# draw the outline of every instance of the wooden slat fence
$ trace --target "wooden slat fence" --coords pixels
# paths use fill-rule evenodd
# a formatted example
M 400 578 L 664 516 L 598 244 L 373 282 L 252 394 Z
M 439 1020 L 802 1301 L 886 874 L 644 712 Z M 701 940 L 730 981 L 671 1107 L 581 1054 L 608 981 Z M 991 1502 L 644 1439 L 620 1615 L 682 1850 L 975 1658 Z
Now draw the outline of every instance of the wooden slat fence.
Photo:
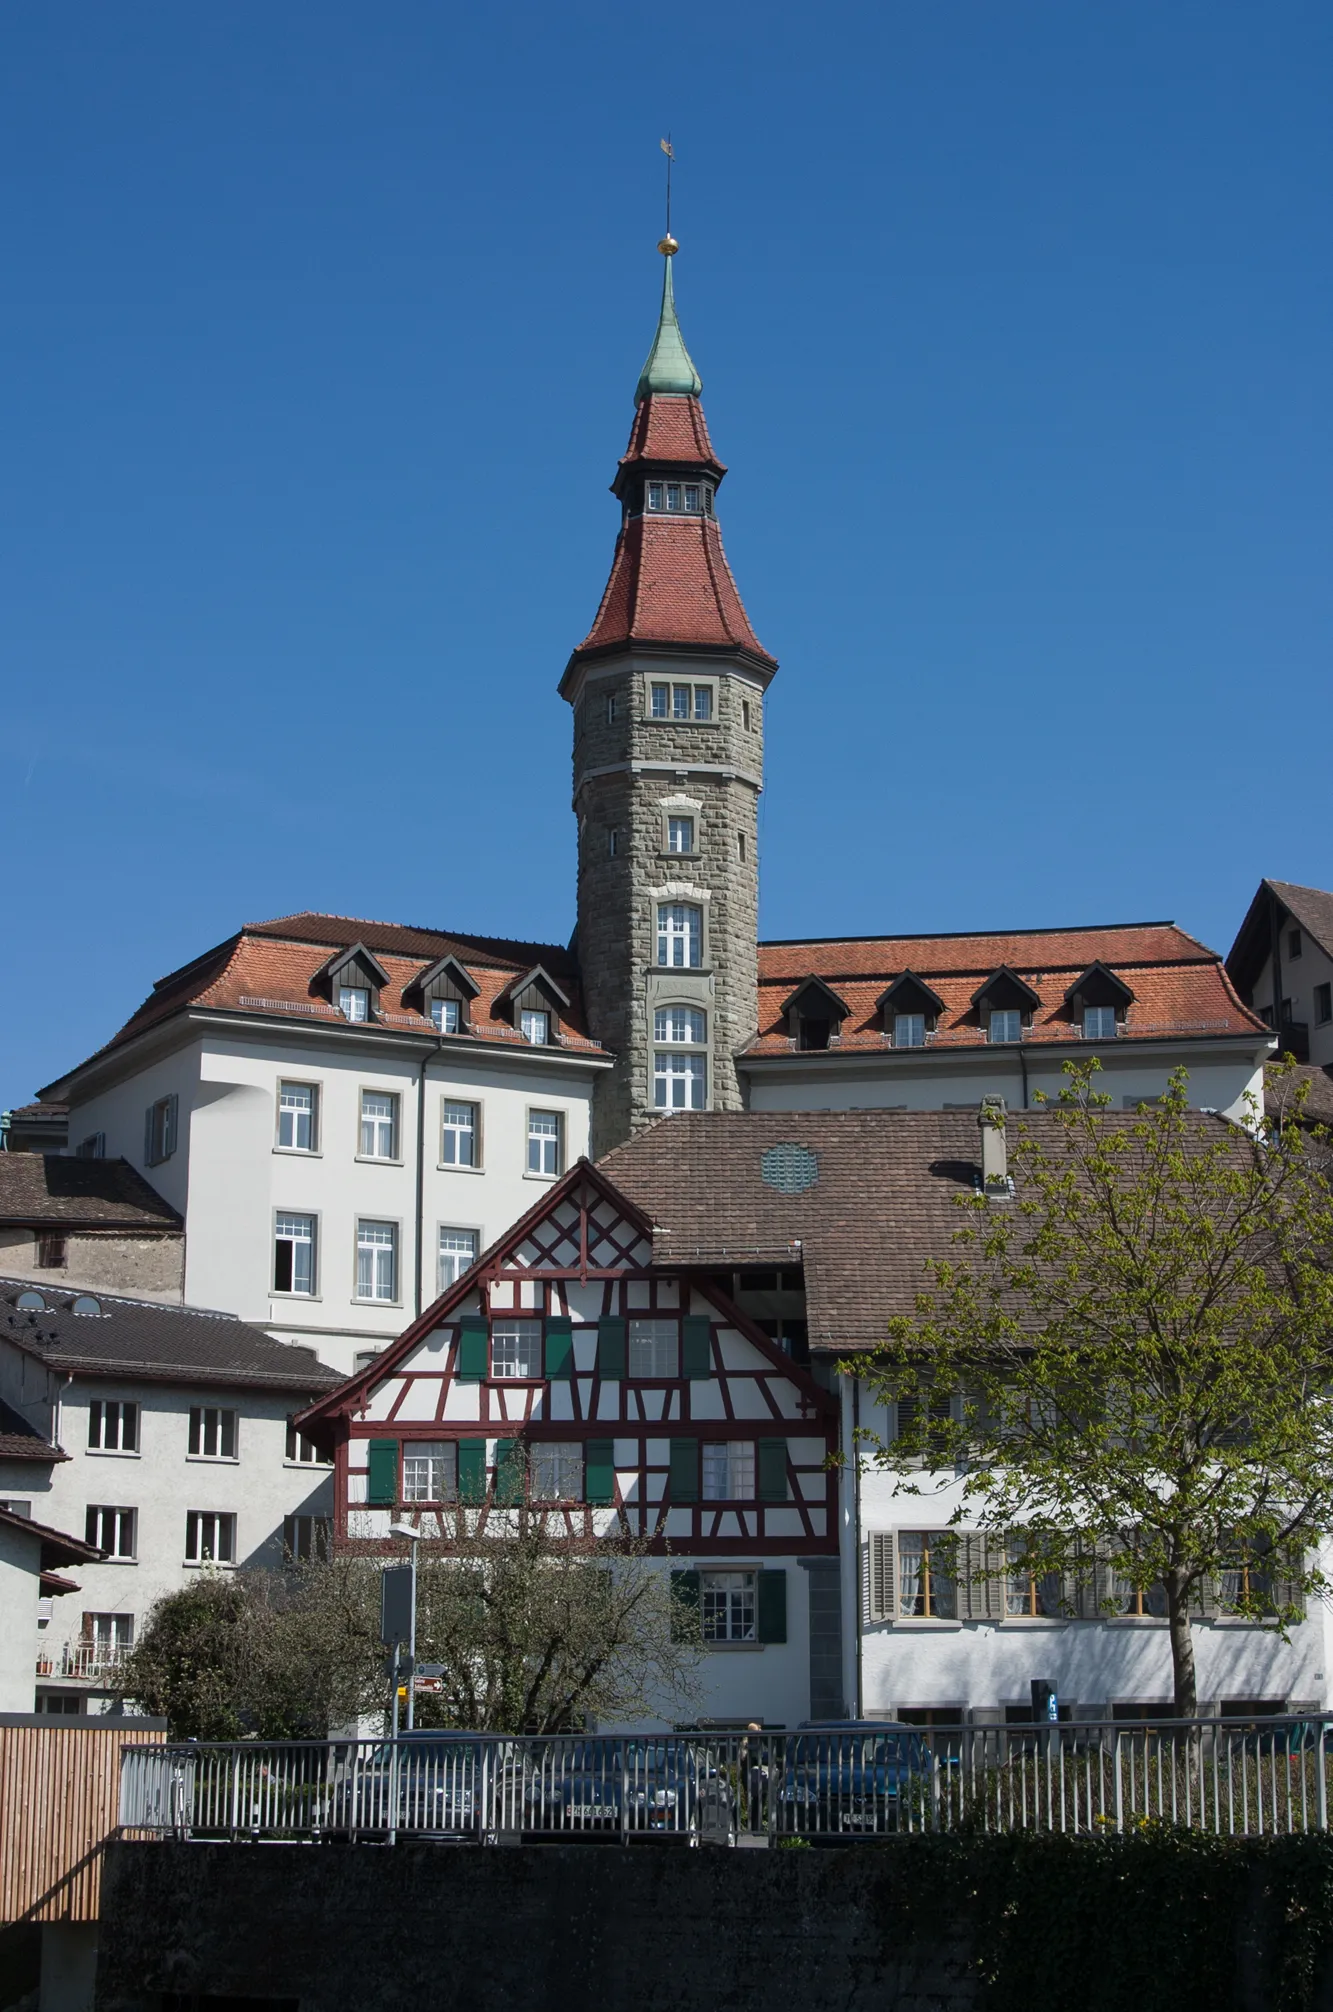
M 104 1727 L 95 1723 L 0 1727 L 0 1922 L 90 1922 L 98 1919 L 103 1849 L 117 1829 L 121 1746 L 161 1743 L 160 1729 L 136 1730 L 125 1719 L 112 1719 Z

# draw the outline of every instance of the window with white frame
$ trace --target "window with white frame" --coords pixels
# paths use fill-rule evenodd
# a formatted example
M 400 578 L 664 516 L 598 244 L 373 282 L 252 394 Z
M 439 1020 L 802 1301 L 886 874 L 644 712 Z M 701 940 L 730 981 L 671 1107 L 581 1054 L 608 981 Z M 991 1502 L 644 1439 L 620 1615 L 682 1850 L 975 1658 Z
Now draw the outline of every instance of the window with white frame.
M 376 1090 L 362 1090 L 360 1106 L 360 1157 L 389 1160 L 398 1159 L 398 1116 L 399 1100 L 397 1094 Z
M 707 1019 L 703 1011 L 684 1005 L 673 1005 L 656 1008 L 654 1018 L 654 1038 L 657 1043 L 679 1045 L 704 1045 L 707 1039 Z
M 679 1373 L 679 1326 L 675 1318 L 630 1317 L 628 1332 L 628 1373 L 631 1378 L 676 1378 Z
M 398 1231 L 395 1223 L 384 1221 L 360 1219 L 357 1225 L 357 1282 L 356 1297 L 362 1300 L 393 1303 L 397 1297 L 397 1257 Z
M 663 1110 L 704 1110 L 707 1099 L 707 1065 L 705 1056 L 669 1050 L 656 1050 L 654 1058 L 654 1107 Z
M 547 1045 L 550 1039 L 550 1013 L 545 1010 L 526 1009 L 521 1012 L 520 1021 L 520 1030 L 524 1040 L 533 1045 Z
M 332 1465 L 332 1455 L 321 1450 L 316 1443 L 297 1428 L 293 1417 L 288 1416 L 286 1427 L 285 1459 L 289 1464 L 310 1465 Z
M 667 851 L 674 854 L 692 854 L 695 846 L 695 821 L 693 816 L 681 815 L 672 815 L 667 818 Z
M 281 1150 L 311 1153 L 317 1151 L 317 1086 L 310 1084 L 284 1081 L 279 1084 L 278 1145 Z
M 202 1564 L 210 1562 L 231 1563 L 235 1561 L 236 1517 L 230 1513 L 193 1510 L 186 1513 L 186 1563 Z
M 157 1100 L 147 1109 L 145 1120 L 145 1163 L 150 1166 L 158 1165 L 173 1155 L 176 1148 L 178 1100 L 175 1094 Z
M 110 1560 L 131 1561 L 136 1557 L 137 1515 L 135 1508 L 98 1505 L 89 1505 L 86 1514 L 86 1542 L 105 1552 Z
M 702 909 L 698 905 L 681 902 L 661 902 L 657 909 L 657 965 L 664 968 L 696 968 L 702 965 Z
M 446 1503 L 457 1499 L 457 1447 L 454 1441 L 404 1441 L 402 1461 L 402 1497 L 405 1502 Z
M 651 685 L 650 698 L 651 717 L 664 719 L 670 717 L 670 699 L 671 689 L 668 683 L 655 682 Z
M 315 1219 L 312 1215 L 279 1212 L 275 1218 L 274 1277 L 274 1293 L 310 1296 L 315 1293 Z
M 491 1374 L 497 1379 L 538 1380 L 542 1374 L 542 1325 L 539 1320 L 521 1319 L 505 1320 L 492 1321 L 491 1336 Z
M 707 1642 L 752 1642 L 756 1641 L 756 1575 L 753 1571 L 707 1572 L 700 1573 L 700 1615 L 702 1638 Z
M 1106 1573 L 1106 1590 L 1108 1604 L 1113 1612 L 1126 1617 L 1165 1620 L 1169 1612 L 1165 1586 L 1158 1581 L 1145 1588 L 1136 1587 L 1129 1575 L 1108 1567 Z
M 994 1009 L 989 1013 L 988 1026 L 988 1037 L 991 1043 L 1011 1043 L 1020 1042 L 1022 1038 L 1022 1014 L 1020 1009 Z
M 914 1012 L 899 1012 L 894 1014 L 893 1038 L 894 1046 L 898 1048 L 911 1048 L 924 1046 L 926 1030 L 924 1013 Z
M 89 1430 L 88 1445 L 91 1450 L 106 1452 L 137 1452 L 139 1437 L 139 1407 L 136 1402 L 112 1400 L 93 1400 L 89 1406 Z
M 446 1100 L 443 1105 L 442 1120 L 441 1161 L 444 1166 L 475 1167 L 477 1163 L 478 1108 L 476 1104 Z
M 457 1034 L 460 1030 L 460 1003 L 457 999 L 439 998 L 432 998 L 430 1002 L 430 1017 L 432 1025 L 437 1032 L 448 1034 Z
M 952 1619 L 957 1617 L 956 1565 L 958 1540 L 952 1531 L 900 1531 L 898 1535 L 899 1595 L 898 1611 L 901 1617 Z
M 332 1521 L 331 1517 L 306 1514 L 294 1514 L 284 1517 L 283 1538 L 286 1555 L 292 1562 L 327 1561 L 332 1553 Z
M 189 1411 L 188 1448 L 191 1457 L 231 1461 L 237 1459 L 237 1412 L 233 1409 L 209 1406 L 192 1406 Z
M 753 1442 L 736 1441 L 704 1442 L 702 1449 L 702 1498 L 706 1501 L 748 1501 L 755 1497 L 755 1451 Z
M 349 985 L 340 985 L 338 995 L 339 1010 L 348 1021 L 359 1023 L 367 1022 L 369 1015 L 370 993 L 368 988 Z
M 113 1666 L 132 1649 L 134 1640 L 134 1618 L 132 1614 L 85 1612 L 82 1617 L 80 1647 L 85 1653 L 81 1659 L 95 1669 Z
M 542 1442 L 531 1445 L 529 1452 L 529 1491 L 531 1499 L 538 1502 L 580 1502 L 583 1496 L 583 1448 L 580 1442 Z
M 453 1285 L 475 1260 L 477 1252 L 477 1234 L 473 1231 L 441 1227 L 439 1231 L 438 1256 L 438 1291 L 443 1292 Z
M 617 695 L 614 691 L 605 695 L 604 708 L 604 717 L 606 725 L 615 725 L 617 717 Z
M 1115 1039 L 1117 1032 L 1117 1018 L 1114 1006 L 1085 1006 L 1083 1013 L 1083 1037 L 1089 1039 Z
M 562 1170 L 563 1118 L 559 1112 L 533 1109 L 528 1113 L 528 1173 L 546 1176 L 557 1176 Z

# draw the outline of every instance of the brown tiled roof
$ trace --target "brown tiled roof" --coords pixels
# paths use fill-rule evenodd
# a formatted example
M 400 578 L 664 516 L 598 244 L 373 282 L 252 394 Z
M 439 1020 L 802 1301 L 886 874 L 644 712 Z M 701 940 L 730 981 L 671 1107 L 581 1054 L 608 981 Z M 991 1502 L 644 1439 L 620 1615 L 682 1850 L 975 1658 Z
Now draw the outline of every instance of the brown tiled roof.
M 57 1566 L 100 1561 L 107 1554 L 83 1540 L 7 1510 L 0 1508 L 0 1523 L 38 1538 L 41 1544 L 39 1566 L 44 1580 Z
M 1218 955 L 1171 922 L 948 936 L 833 939 L 760 943 L 759 1032 L 745 1053 L 752 1056 L 785 1055 L 794 1052 L 782 1007 L 799 980 L 812 973 L 837 990 L 851 1009 L 835 1051 L 883 1052 L 888 1044 L 877 1003 L 887 986 L 907 969 L 926 981 L 945 1003 L 931 1048 L 984 1045 L 984 1028 L 972 998 L 985 978 L 1004 965 L 1014 970 L 1040 997 L 1026 1042 L 1061 1042 L 1077 1038 L 1078 1029 L 1064 996 L 1089 965 L 1101 961 L 1136 995 L 1128 1008 L 1123 1038 L 1161 1039 L 1180 1034 L 1231 1035 L 1265 1032 L 1262 1021 L 1239 1001 Z
M 862 1348 L 884 1341 L 889 1318 L 914 1313 L 928 1258 L 949 1257 L 961 1219 L 957 1201 L 974 1193 L 981 1174 L 978 1116 L 975 1111 L 909 1112 L 857 1111 L 806 1113 L 681 1113 L 652 1125 L 597 1163 L 613 1185 L 654 1221 L 654 1262 L 717 1266 L 804 1264 L 810 1346 L 822 1351 Z M 1011 1145 L 1020 1120 L 1038 1135 L 1052 1133 L 1057 1121 L 1049 1112 L 1010 1114 Z M 785 1193 L 771 1183 L 784 1169 L 814 1180 L 799 1193 Z M 1133 1125 L 1135 1112 L 1107 1112 L 1107 1125 Z M 1199 1115 L 1199 1127 L 1209 1131 L 1226 1121 Z
M 1333 892 L 1270 879 L 1267 883 L 1295 920 L 1329 955 L 1333 957 Z
M 183 1225 L 180 1213 L 161 1197 L 125 1159 L 100 1160 L 34 1153 L 0 1153 L 0 1223 L 46 1225 L 75 1228 L 118 1228 L 180 1231 Z
M 59 1448 L 46 1440 L 8 1403 L 0 1398 L 0 1460 L 27 1461 L 48 1465 L 65 1461 L 70 1457 Z
M 44 1119 L 57 1120 L 68 1116 L 69 1107 L 67 1103 L 59 1102 L 36 1101 L 13 1108 L 9 1115 L 14 1119 L 25 1120 L 40 1120 Z
M 1333 1069 L 1312 1065 L 1297 1065 L 1286 1071 L 1277 1064 L 1269 1064 L 1265 1074 L 1265 1111 L 1269 1116 L 1280 1117 L 1302 1087 L 1306 1087 L 1306 1097 L 1302 1110 L 1302 1119 L 1306 1123 L 1333 1127 Z

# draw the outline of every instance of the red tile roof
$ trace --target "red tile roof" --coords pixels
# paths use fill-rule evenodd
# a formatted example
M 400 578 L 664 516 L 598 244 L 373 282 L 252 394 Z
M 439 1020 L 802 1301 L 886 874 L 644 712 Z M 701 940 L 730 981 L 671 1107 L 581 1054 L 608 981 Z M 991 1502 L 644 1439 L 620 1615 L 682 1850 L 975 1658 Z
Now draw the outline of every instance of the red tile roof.
M 726 560 L 716 519 L 699 516 L 643 516 L 630 517 L 618 537 L 611 572 L 596 619 L 575 654 L 635 643 L 680 644 L 718 649 L 741 649 L 774 669 L 777 663 L 757 641 Z
M 701 403 L 697 398 L 676 395 L 650 394 L 637 408 L 628 446 L 620 464 L 622 469 L 647 460 L 692 464 L 714 470 L 719 480 L 726 471 L 713 450 Z
M 983 1044 L 984 1030 L 972 1000 L 982 980 L 1006 964 L 1039 994 L 1026 1042 L 1061 1042 L 1074 1038 L 1077 1030 L 1064 998 L 1077 976 L 1100 960 L 1133 991 L 1122 1038 L 1158 1039 L 1176 1034 L 1235 1035 L 1266 1032 L 1262 1021 L 1240 1002 L 1218 955 L 1171 922 L 967 935 L 776 942 L 759 945 L 759 1033 L 745 1052 L 752 1057 L 794 1053 L 782 1007 L 795 986 L 810 973 L 836 988 L 851 1009 L 835 1053 L 884 1051 L 887 1042 L 877 1001 L 893 979 L 909 968 L 945 1001 L 931 1049 Z

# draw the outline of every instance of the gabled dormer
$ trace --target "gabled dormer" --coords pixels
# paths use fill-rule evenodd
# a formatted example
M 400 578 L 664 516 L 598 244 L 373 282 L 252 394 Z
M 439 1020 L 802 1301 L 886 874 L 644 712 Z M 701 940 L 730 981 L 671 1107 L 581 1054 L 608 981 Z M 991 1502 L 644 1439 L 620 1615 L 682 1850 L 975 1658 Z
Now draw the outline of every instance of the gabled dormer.
M 404 1003 L 418 1008 L 440 1034 L 468 1033 L 471 1002 L 479 996 L 480 988 L 456 957 L 450 954 L 425 967 L 404 991 Z
M 945 1003 L 934 990 L 909 969 L 901 973 L 880 996 L 876 1003 L 883 1029 L 896 1048 L 921 1047 L 931 1039 L 945 1010 Z
M 1122 1032 L 1129 1006 L 1135 998 L 1133 991 L 1117 974 L 1099 960 L 1085 970 L 1063 996 L 1067 1016 L 1076 1024 L 1084 1039 L 1113 1040 Z
M 532 1046 L 545 1046 L 559 1043 L 562 1017 L 567 1017 L 570 1009 L 569 997 L 543 967 L 538 965 L 513 980 L 496 998 L 496 1013 L 509 1020 Z
M 805 978 L 782 1006 L 790 1036 L 799 1050 L 809 1052 L 826 1050 L 840 1038 L 842 1024 L 850 1015 L 850 1008 L 818 975 L 812 974 Z
M 379 1016 L 381 990 L 391 983 L 389 974 L 362 942 L 339 950 L 321 967 L 312 980 L 312 990 L 325 997 L 352 1023 L 364 1023 Z
M 988 1040 L 993 1043 L 1015 1043 L 1021 1041 L 1031 1026 L 1034 1012 L 1041 1002 L 1038 993 L 1009 966 L 1005 965 L 992 972 L 972 996 L 971 1005 Z

